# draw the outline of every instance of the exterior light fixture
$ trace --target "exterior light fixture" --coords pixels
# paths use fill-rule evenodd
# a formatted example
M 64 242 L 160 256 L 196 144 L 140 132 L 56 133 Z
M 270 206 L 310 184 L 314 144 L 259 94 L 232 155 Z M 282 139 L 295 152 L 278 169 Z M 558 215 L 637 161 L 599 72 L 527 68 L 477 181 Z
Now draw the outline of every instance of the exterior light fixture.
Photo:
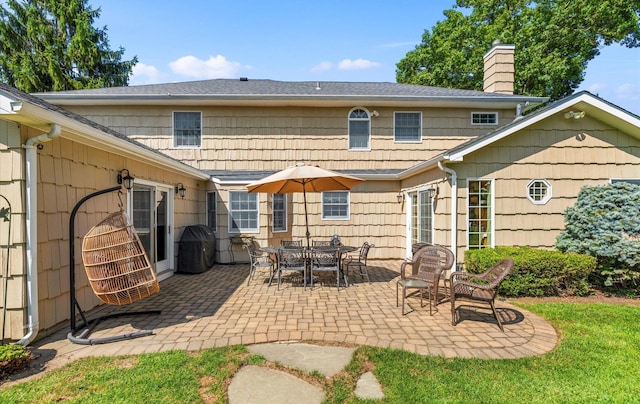
M 569 111 L 564 114 L 564 118 L 567 119 L 579 119 L 584 118 L 585 114 L 585 112 L 583 111 L 577 111 L 579 112 L 573 111 Z
M 181 198 L 184 199 L 186 191 L 186 189 L 182 183 L 178 183 L 175 187 L 175 193 L 180 195 Z
M 402 203 L 404 200 L 404 193 L 400 192 L 396 195 L 397 201 L 398 203 Z
M 127 169 L 123 169 L 118 172 L 117 179 L 117 183 L 121 185 L 124 184 L 124 185 L 127 190 L 131 190 L 133 186 L 134 178 L 135 177 L 132 177 Z

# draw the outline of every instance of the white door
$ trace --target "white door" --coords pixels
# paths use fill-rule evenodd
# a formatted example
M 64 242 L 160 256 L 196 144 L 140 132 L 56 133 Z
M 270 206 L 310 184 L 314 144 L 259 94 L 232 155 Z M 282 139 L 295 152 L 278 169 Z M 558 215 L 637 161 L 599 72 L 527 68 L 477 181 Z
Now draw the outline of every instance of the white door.
M 434 226 L 433 219 L 433 189 L 428 188 L 426 189 L 421 189 L 407 193 L 408 197 L 407 209 L 407 228 L 408 232 L 407 239 L 407 257 L 412 257 L 414 246 L 424 243 L 429 244 L 434 244 L 433 230 Z
M 156 271 L 158 278 L 162 280 L 172 275 L 173 259 L 173 240 L 172 236 L 173 214 L 172 193 L 172 189 L 164 186 L 142 184 L 136 182 L 132 191 L 131 209 L 133 224 Z

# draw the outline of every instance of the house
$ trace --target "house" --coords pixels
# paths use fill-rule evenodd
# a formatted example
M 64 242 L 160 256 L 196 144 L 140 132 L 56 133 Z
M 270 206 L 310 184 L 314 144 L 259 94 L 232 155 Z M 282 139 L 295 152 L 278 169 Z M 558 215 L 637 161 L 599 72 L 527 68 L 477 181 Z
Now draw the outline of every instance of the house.
M 485 55 L 485 92 L 386 83 L 286 82 L 247 79 L 202 81 L 25 95 L 1 86 L 0 194 L 11 194 L 21 211 L 11 216 L 19 223 L 26 223 L 25 178 L 26 160 L 36 160 L 39 165 L 37 210 L 38 234 L 36 269 L 40 312 L 45 330 L 69 318 L 68 289 L 64 287 L 68 271 L 65 224 L 74 203 L 88 193 L 113 184 L 116 172 L 126 167 L 136 179 L 126 205 L 135 222 L 140 217 L 152 224 L 138 227 L 165 242 L 155 263 L 162 277 L 172 275 L 182 226 L 205 223 L 216 230 L 218 263 L 233 262 L 243 252 L 230 242 L 234 235 L 252 236 L 261 245 L 276 244 L 282 239 L 304 239 L 302 194 L 274 195 L 248 193 L 245 185 L 301 161 L 359 177 L 366 180 L 350 191 L 307 194 L 311 235 L 324 240 L 337 233 L 344 244 L 359 245 L 366 240 L 376 245 L 369 255 L 376 259 L 397 259 L 410 256 L 415 243 L 435 243 L 451 247 L 461 264 L 464 250 L 514 244 L 553 249 L 556 235 L 564 228 L 563 211 L 574 202 L 581 186 L 640 179 L 640 118 L 584 91 L 529 113 L 525 112 L 546 102 L 547 98 L 513 95 L 513 46 L 497 44 Z M 27 234 L 14 237 L 12 261 L 24 264 L 15 268 L 15 290 L 26 280 Z M 77 229 L 80 235 L 118 203 L 108 199 L 89 207 Z M 11 299 L 11 336 L 20 335 L 27 310 L 18 297 Z M 148 208 L 137 210 L 136 195 L 146 201 L 170 200 L 162 214 Z M 88 308 L 97 303 L 84 283 L 77 288 Z M 45 143 L 50 124 L 59 124 L 62 134 Z M 43 150 L 22 149 L 34 135 Z M 181 184 L 186 190 L 184 200 L 173 191 Z

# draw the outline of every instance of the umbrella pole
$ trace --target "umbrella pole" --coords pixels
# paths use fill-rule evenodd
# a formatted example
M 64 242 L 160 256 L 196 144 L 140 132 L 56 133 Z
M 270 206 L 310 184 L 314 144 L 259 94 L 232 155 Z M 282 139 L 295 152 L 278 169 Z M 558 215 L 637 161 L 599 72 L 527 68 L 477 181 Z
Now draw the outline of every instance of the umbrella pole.
M 304 187 L 304 183 L 303 185 L 303 195 L 305 214 L 306 236 L 307 242 L 307 248 L 310 248 L 310 235 L 308 223 L 307 203 L 306 198 L 306 190 Z

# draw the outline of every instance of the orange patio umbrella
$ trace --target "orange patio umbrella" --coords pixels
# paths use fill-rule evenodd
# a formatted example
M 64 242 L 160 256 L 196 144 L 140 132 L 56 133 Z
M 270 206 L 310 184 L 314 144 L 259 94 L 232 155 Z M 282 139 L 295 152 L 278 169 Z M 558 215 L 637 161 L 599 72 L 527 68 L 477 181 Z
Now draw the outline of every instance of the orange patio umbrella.
M 287 168 L 248 185 L 247 186 L 249 192 L 260 192 L 282 194 L 302 192 L 304 201 L 307 248 L 310 244 L 310 235 L 308 221 L 306 194 L 308 192 L 315 192 L 345 190 L 349 190 L 364 180 L 344 174 L 339 173 L 316 166 L 301 164 Z

